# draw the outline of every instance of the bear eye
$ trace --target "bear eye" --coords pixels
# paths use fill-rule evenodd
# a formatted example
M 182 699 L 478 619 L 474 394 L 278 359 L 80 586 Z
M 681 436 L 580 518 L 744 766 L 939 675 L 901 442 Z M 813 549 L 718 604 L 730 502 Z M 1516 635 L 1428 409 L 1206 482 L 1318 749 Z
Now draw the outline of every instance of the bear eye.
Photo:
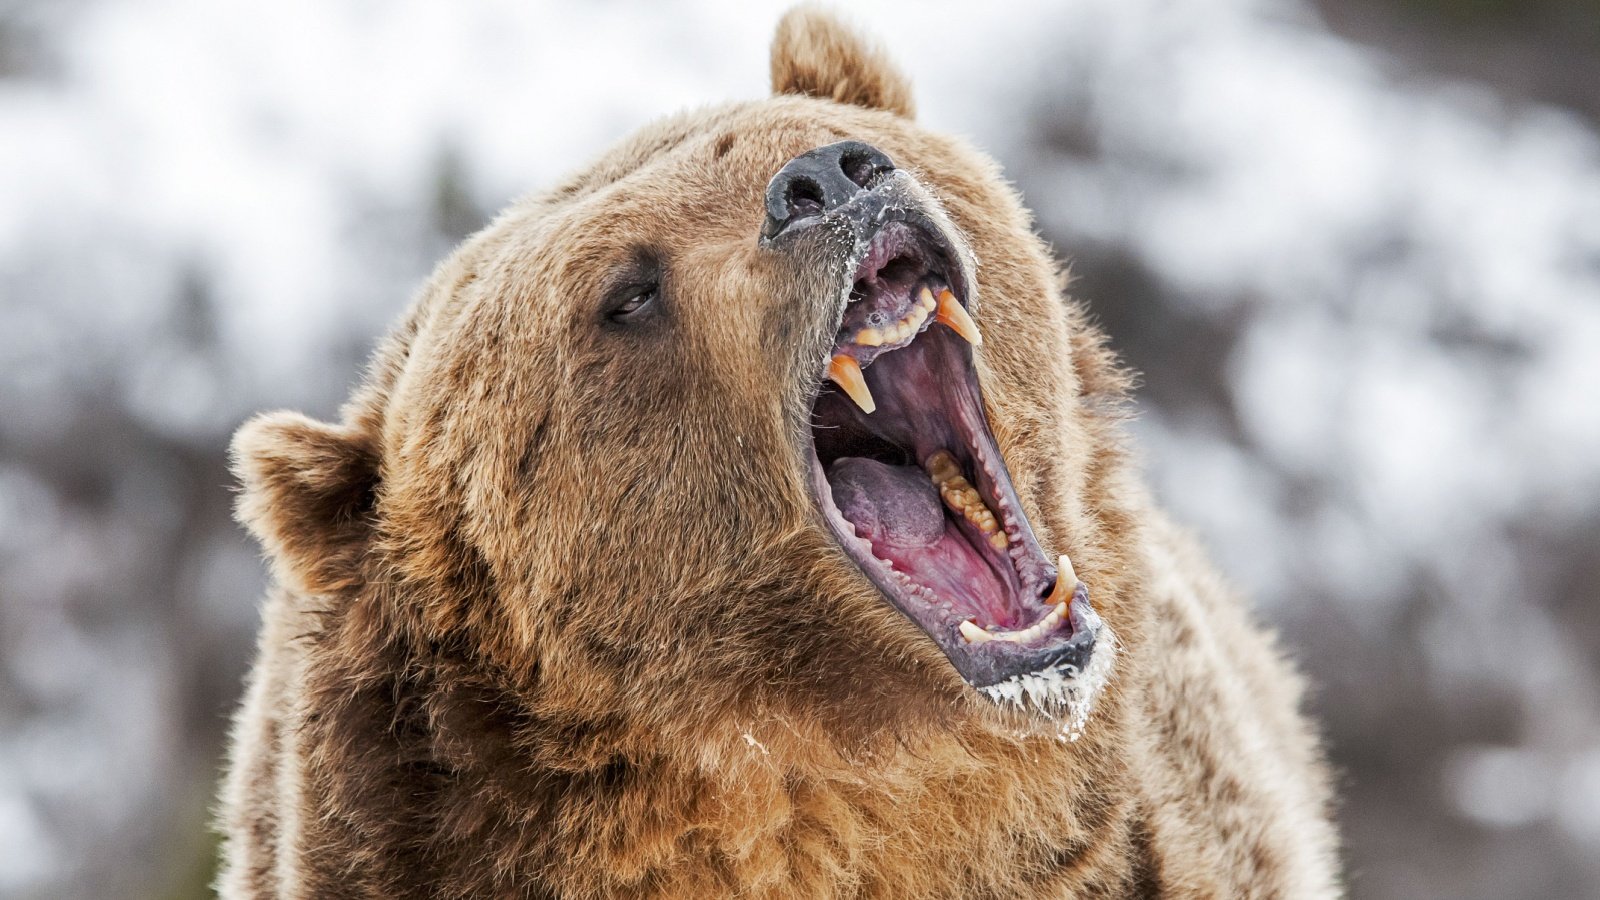
M 616 301 L 607 312 L 607 316 L 611 321 L 620 323 L 630 321 L 651 308 L 659 294 L 659 284 L 650 284 L 631 287 L 618 292 Z

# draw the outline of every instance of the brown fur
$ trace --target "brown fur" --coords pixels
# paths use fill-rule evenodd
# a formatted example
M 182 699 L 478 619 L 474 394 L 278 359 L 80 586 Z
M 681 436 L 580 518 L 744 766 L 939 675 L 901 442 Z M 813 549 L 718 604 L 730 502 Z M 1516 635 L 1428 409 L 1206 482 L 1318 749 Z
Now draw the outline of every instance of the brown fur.
M 682 114 L 648 128 L 560 187 L 515 205 L 438 268 L 335 426 L 280 412 L 248 422 L 234 441 L 243 519 L 272 557 L 276 578 L 249 693 L 237 719 L 222 821 L 228 838 L 221 892 L 228 897 L 552 896 L 1063 897 L 1324 897 L 1338 892 L 1326 775 L 1313 734 L 1298 714 L 1299 680 L 1188 541 L 1149 502 L 1120 449 L 1126 380 L 1082 310 L 1059 292 L 1056 268 L 991 161 L 960 142 L 916 127 L 904 78 L 829 17 L 804 9 L 785 18 L 774 45 L 774 99 Z M 1120 648 L 1113 677 L 1079 741 L 1059 741 L 1051 724 L 1001 710 L 964 683 L 924 634 L 890 606 L 830 540 L 807 492 L 802 461 L 808 398 L 832 341 L 818 274 L 756 249 L 765 181 L 794 154 L 849 136 L 871 142 L 918 175 L 979 259 L 980 373 L 996 434 L 1043 546 L 1070 553 Z M 668 260 L 661 319 L 644 329 L 609 329 L 596 311 L 608 278 L 644 245 Z

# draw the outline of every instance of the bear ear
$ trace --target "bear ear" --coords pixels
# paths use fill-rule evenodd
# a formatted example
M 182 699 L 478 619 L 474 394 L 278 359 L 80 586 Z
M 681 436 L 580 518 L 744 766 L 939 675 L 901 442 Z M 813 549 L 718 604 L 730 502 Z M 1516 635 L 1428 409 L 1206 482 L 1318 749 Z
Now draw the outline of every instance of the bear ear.
M 771 77 L 773 93 L 806 95 L 869 108 L 883 109 L 908 118 L 914 115 L 909 83 L 879 48 L 870 45 L 834 16 L 819 7 L 807 4 L 791 9 L 778 24 L 771 51 Z
M 362 559 L 372 541 L 371 515 L 378 482 L 378 456 L 375 440 L 353 429 L 321 423 L 295 413 L 279 412 L 260 415 L 243 425 L 233 439 L 231 450 L 235 475 L 241 481 L 242 493 L 235 510 L 239 519 L 259 541 L 272 559 L 280 581 L 312 594 L 337 593 L 360 584 Z

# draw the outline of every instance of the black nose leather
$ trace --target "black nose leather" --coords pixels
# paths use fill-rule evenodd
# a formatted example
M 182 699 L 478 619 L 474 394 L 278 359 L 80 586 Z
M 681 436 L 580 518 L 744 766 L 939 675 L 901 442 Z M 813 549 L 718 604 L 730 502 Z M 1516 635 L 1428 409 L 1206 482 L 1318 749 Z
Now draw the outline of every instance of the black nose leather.
M 766 216 L 761 237 L 771 240 L 799 223 L 815 219 L 842 206 L 858 193 L 871 187 L 896 168 L 893 163 L 881 150 L 860 141 L 846 140 L 816 148 L 795 157 L 782 167 L 769 183 L 765 197 Z

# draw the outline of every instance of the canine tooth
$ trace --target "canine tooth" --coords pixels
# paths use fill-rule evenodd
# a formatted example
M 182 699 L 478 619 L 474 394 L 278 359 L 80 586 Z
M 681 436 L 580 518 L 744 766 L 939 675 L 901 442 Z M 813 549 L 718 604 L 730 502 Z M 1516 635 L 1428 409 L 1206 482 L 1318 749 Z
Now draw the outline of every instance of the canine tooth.
M 959 630 L 968 643 L 982 643 L 994 640 L 996 637 L 969 620 L 963 620 L 959 626 Z
M 1077 576 L 1067 555 L 1061 554 L 1058 560 L 1058 577 L 1055 585 L 1046 603 L 1064 608 L 1070 600 L 1078 582 Z
M 875 411 L 875 403 L 870 393 L 860 366 L 856 359 L 846 354 L 840 353 L 831 358 L 827 371 L 827 376 L 841 387 L 864 412 L 870 414 Z
M 1066 582 L 1064 577 L 1059 576 L 1050 594 L 1045 601 L 1047 605 L 1061 605 L 1067 603 L 1072 589 L 1064 588 Z
M 856 344 L 869 347 L 874 347 L 881 346 L 884 342 L 884 338 L 883 334 L 878 328 L 868 327 L 860 330 L 855 336 L 854 341 Z
M 1058 576 L 1063 575 L 1070 580 L 1070 584 L 1075 588 L 1079 580 L 1070 560 L 1066 554 L 1060 554 L 1058 561 Z
M 951 291 L 947 289 L 940 292 L 938 299 L 938 309 L 937 320 L 954 330 L 964 339 L 974 346 L 981 346 L 982 340 L 981 334 L 976 324 Z

